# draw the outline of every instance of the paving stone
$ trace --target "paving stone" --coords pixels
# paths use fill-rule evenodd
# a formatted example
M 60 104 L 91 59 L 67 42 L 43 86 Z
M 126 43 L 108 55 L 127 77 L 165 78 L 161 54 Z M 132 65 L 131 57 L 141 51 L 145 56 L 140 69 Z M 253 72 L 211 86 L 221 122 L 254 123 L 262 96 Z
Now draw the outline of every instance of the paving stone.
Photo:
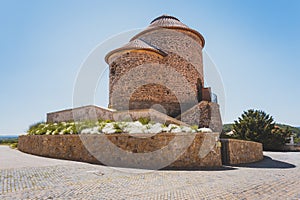
M 261 162 L 256 164 L 228 167 L 223 170 L 179 171 L 173 171 L 161 170 L 155 171 L 114 168 L 98 165 L 68 161 L 63 161 L 29 155 L 1 146 L 0 151 L 0 199 L 150 199 L 265 199 L 300 199 L 300 193 L 299 189 L 300 181 L 300 172 L 299 168 L 300 164 L 300 152 L 283 153 L 269 152 L 264 152 L 264 155 L 270 157 Z M 14 157 L 19 159 L 9 159 L 10 164 L 8 166 L 6 157 Z M 31 162 L 31 167 L 27 164 Z M 10 154 L 5 156 L 3 153 Z M 21 162 L 25 163 L 23 167 Z

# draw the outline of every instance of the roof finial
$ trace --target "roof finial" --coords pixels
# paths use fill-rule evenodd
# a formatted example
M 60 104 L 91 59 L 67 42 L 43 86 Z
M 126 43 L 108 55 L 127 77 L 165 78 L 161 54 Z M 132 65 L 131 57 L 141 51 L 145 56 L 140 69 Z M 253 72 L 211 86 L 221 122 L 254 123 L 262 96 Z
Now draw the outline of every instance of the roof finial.
M 179 21 L 181 21 L 175 17 L 165 14 L 164 14 L 160 16 L 151 21 L 151 23 L 149 24 L 151 24 L 156 21 L 163 19 L 173 19 Z

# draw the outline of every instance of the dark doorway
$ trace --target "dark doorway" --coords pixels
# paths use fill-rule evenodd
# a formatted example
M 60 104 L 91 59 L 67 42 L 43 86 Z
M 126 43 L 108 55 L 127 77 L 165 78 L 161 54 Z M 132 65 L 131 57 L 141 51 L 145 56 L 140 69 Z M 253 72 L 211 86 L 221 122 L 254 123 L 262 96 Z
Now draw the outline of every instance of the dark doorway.
M 203 89 L 202 83 L 200 79 L 199 77 L 197 80 L 197 99 L 199 103 L 202 99 L 202 87 Z

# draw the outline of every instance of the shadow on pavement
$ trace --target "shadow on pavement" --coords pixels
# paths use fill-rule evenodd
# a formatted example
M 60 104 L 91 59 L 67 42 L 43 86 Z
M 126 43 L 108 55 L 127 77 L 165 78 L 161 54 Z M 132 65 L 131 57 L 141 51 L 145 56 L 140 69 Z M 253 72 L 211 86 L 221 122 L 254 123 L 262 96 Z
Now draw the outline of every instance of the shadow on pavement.
M 175 168 L 177 169 L 171 168 L 169 168 L 167 167 L 159 170 L 165 171 L 163 170 L 173 171 L 171 170 L 178 171 L 221 171 L 234 170 L 239 169 L 231 166 L 222 166 L 220 167 L 207 167 L 192 169 L 194 168 Z
M 295 168 L 296 166 L 292 164 L 277 160 L 272 159 L 271 157 L 265 156 L 264 155 L 264 159 L 262 161 L 251 163 L 243 164 L 233 165 L 236 167 L 240 167 L 257 168 L 269 168 L 280 169 L 284 169 Z

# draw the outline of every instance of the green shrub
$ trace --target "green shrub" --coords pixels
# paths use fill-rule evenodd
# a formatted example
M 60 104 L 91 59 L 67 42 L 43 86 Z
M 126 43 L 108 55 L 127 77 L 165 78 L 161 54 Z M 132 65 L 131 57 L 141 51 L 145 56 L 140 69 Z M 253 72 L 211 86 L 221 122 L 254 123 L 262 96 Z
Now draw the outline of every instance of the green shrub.
M 121 127 L 119 123 L 118 122 L 114 122 L 116 123 L 113 123 L 113 126 L 116 131 L 116 133 L 122 133 L 123 132 Z
M 145 117 L 142 117 L 137 120 L 141 123 L 141 124 L 146 125 L 150 123 L 150 119 Z
M 275 123 L 272 116 L 269 115 L 262 111 L 254 110 L 250 110 L 246 111 L 239 117 L 237 121 L 235 121 L 233 125 L 233 129 L 234 133 L 232 137 L 238 139 L 253 141 L 262 143 L 264 150 L 281 150 L 283 145 L 288 142 L 287 138 L 290 136 L 291 132 L 287 129 L 286 130 L 275 127 Z
M 8 145 L 16 143 L 18 143 L 18 138 L 3 138 L 5 139 L 0 139 L 0 144 L 4 145 Z
M 11 145 L 10 143 L 10 148 L 16 149 L 18 145 L 18 143 L 12 143 Z
M 75 123 L 73 122 L 69 122 L 51 123 L 39 122 L 30 126 L 28 131 L 26 132 L 30 135 L 50 135 L 69 134 L 78 134 L 77 128 Z M 81 125 L 84 127 L 79 127 L 79 129 L 82 128 L 87 127 L 91 127 L 95 126 L 95 123 L 92 124 L 91 122 L 86 122 Z
M 199 125 L 194 125 L 190 127 L 192 128 L 190 129 L 197 131 L 199 127 L 197 126 Z

